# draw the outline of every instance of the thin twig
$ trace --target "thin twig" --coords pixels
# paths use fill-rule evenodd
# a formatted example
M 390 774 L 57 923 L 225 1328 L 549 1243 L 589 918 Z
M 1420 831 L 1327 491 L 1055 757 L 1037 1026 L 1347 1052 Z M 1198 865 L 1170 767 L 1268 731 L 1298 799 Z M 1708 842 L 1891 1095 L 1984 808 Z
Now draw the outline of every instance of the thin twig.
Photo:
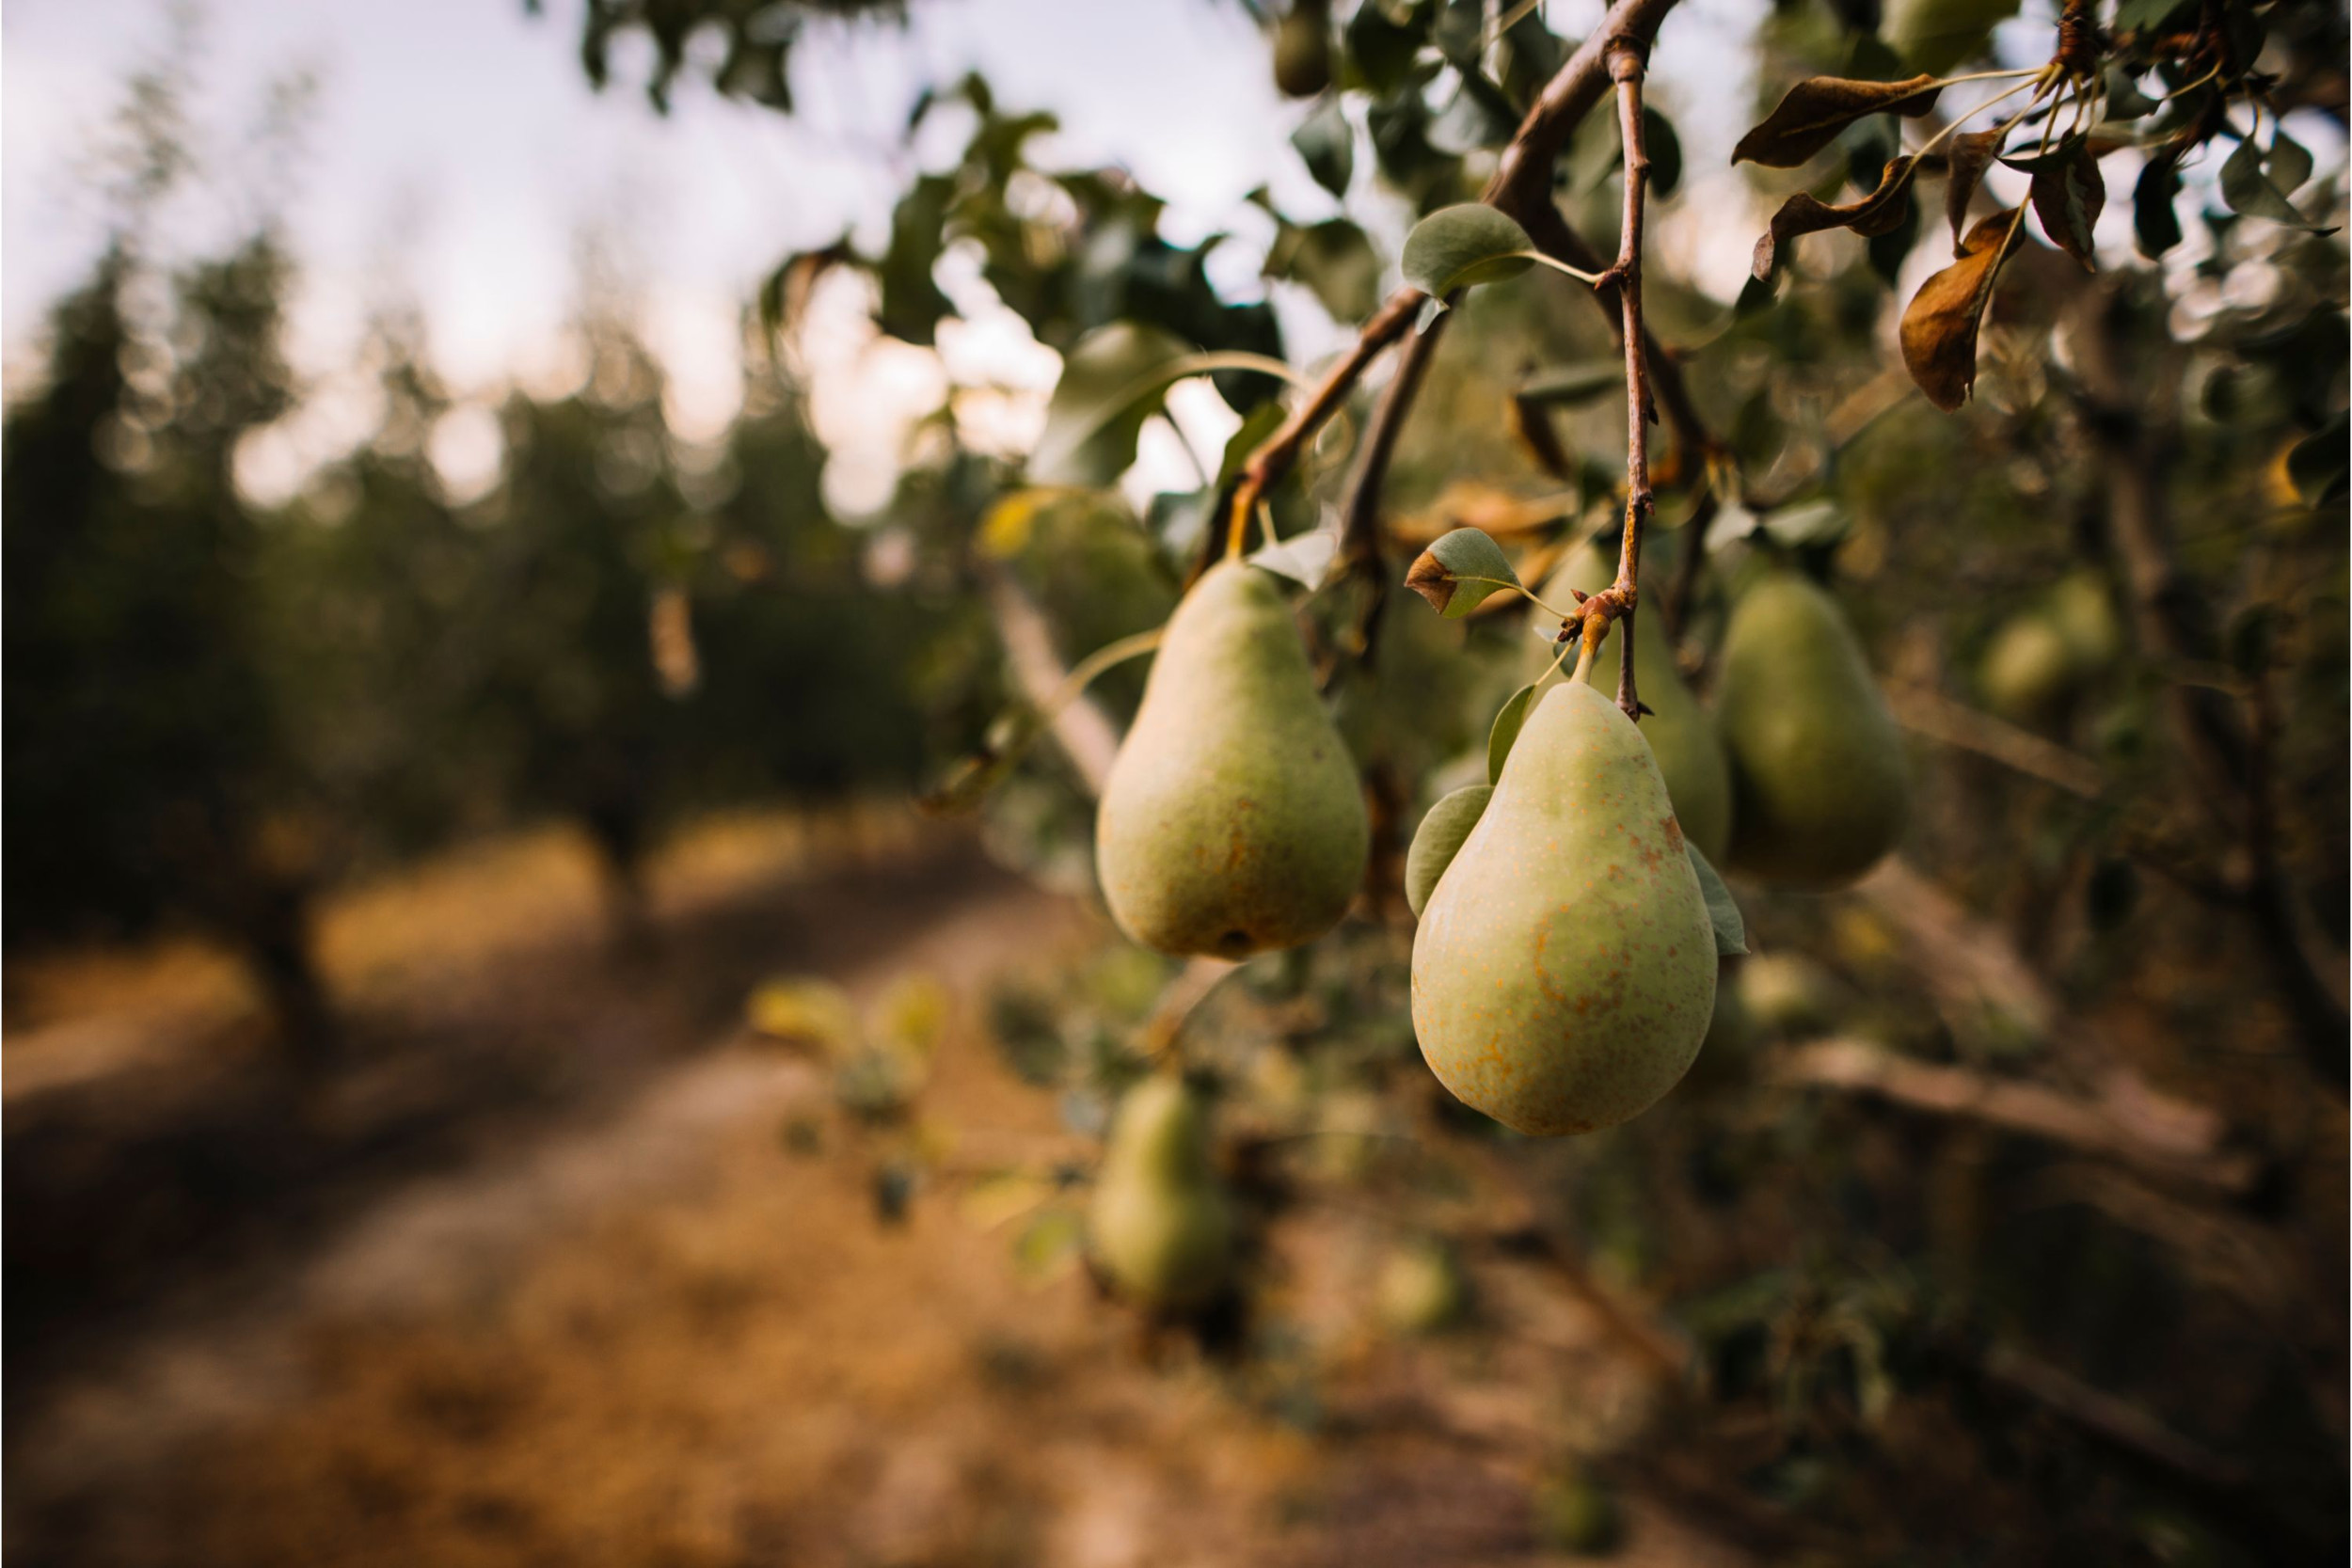
M 1542 213 L 1553 215 L 1550 174 L 1565 141 L 1610 84 L 1607 51 L 1613 40 L 1646 41 L 1677 0 L 1616 0 L 1595 33 L 1557 70 L 1504 150 L 1482 198 L 1518 219 L 1545 255 L 1585 273 L 1597 270 L 1588 251 L 1580 258 L 1556 243 L 1556 227 L 1536 228 Z M 1249 457 L 1231 504 L 1228 533 L 1245 525 L 1263 493 L 1287 474 L 1309 437 L 1344 404 L 1346 396 L 1381 351 L 1406 334 L 1427 296 L 1407 287 L 1391 295 L 1364 324 L 1356 344 L 1327 372 L 1311 396 Z M 1376 515 L 1381 479 L 1444 316 L 1426 332 L 1412 336 L 1372 433 L 1349 504 L 1352 526 L 1361 534 L 1361 516 Z
M 1327 372 L 1312 392 L 1248 458 L 1231 503 L 1229 538 L 1239 538 L 1265 493 L 1287 474 L 1309 438 L 1343 404 L 1347 396 L 1373 360 L 1412 324 L 1424 297 L 1420 291 L 1407 288 L 1397 292 L 1365 322 L 1355 343 Z
M 1355 629 L 1355 657 L 1369 661 L 1375 650 L 1386 597 L 1378 507 L 1389 466 L 1430 358 L 1453 314 L 1448 310 L 1406 344 L 1368 427 L 1364 447 L 1343 507 L 1339 559 L 1343 568 L 1368 585 L 1370 591 Z
M 1646 48 L 1640 41 L 1621 37 L 1612 40 L 1607 55 L 1611 77 L 1616 83 L 1624 167 L 1624 213 L 1619 257 L 1604 277 L 1615 282 L 1620 305 L 1626 370 L 1628 436 L 1626 509 L 1617 576 L 1610 590 L 1586 603 L 1584 638 L 1588 648 L 1597 644 L 1611 618 L 1622 621 L 1617 703 L 1629 721 L 1638 722 L 1642 709 L 1637 691 L 1635 649 L 1638 570 L 1642 533 L 1655 508 L 1648 466 L 1648 428 L 1657 419 L 1649 389 L 1642 308 L 1642 256 L 1648 166 L 1643 125 L 1643 90 Z

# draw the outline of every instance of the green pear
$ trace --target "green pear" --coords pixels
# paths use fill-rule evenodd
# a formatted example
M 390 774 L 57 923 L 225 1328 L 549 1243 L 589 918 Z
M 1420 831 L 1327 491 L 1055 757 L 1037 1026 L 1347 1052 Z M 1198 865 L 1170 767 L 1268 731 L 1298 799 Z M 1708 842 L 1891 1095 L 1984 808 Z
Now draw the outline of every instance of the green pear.
M 1572 680 L 1546 691 L 1516 740 L 1485 813 L 1437 884 L 1416 933 L 1411 964 L 1413 1022 L 1425 1058 L 1445 1087 L 1468 1104 L 1523 1132 L 1547 1136 L 1609 1127 L 1639 1114 L 1670 1090 L 1696 1055 L 1711 1015 L 1718 959 L 1710 920 L 1658 765 L 1634 725 L 1595 686 Z
M 1363 879 L 1369 847 L 1368 820 L 1354 763 L 1317 695 L 1303 641 L 1275 577 L 1230 560 L 1204 573 L 1170 618 L 1135 721 L 1117 754 L 1101 802 L 1095 832 L 1098 878 L 1115 921 L 1135 941 L 1164 953 L 1237 958 L 1310 941 L 1338 923 Z
M 2122 651 L 2123 632 L 2106 581 L 2097 572 L 2085 568 L 2067 573 L 2051 590 L 2048 611 L 2071 651 L 2078 673 L 2087 676 L 2101 672 L 2112 664 Z
M 1459 1321 L 1468 1306 L 1468 1287 L 1458 1261 L 1445 1246 L 1433 1242 L 1419 1242 L 1398 1247 L 1384 1262 L 1375 1290 L 1379 1318 L 1393 1332 L 1410 1337 L 1440 1333 Z
M 1635 670 L 1639 700 L 1652 711 L 1637 726 L 1656 756 L 1684 834 L 1713 863 L 1722 864 L 1732 832 L 1732 790 L 1727 765 L 1714 725 L 1681 675 L 1659 615 L 1644 610 L 1637 615 Z M 1543 601 L 1565 610 L 1574 600 L 1570 589 L 1594 593 L 1614 581 L 1615 562 L 1589 541 L 1570 553 L 1538 592 Z M 1613 624 L 1597 652 L 1593 683 L 1605 692 L 1615 691 L 1622 638 Z M 1551 662 L 1557 648 L 1539 645 L 1529 678 Z
M 1613 1554 L 1624 1539 L 1623 1521 L 1613 1491 L 1588 1471 L 1581 1466 L 1546 1478 L 1536 1488 L 1532 1499 L 1537 1537 L 1551 1549 L 1574 1556 L 1604 1556 Z
M 1791 568 L 1774 567 L 1747 591 L 1733 609 L 1721 655 L 1716 720 L 1730 763 L 1734 787 L 1733 831 L 1728 863 L 1762 879 L 1810 887 L 1843 886 L 1875 864 L 1899 840 L 1908 813 L 1908 785 L 1900 737 L 1857 641 L 1836 605 L 1823 590 Z
M 1196 1307 L 1212 1298 L 1227 1280 L 1232 1261 L 1232 1226 L 1231 1211 L 1211 1163 L 1207 1115 L 1198 1096 L 1174 1075 L 1160 1074 L 1138 1083 L 1123 1096 L 1113 1121 L 1089 1214 L 1089 1243 L 1101 1270 L 1126 1296 L 1143 1306 L 1169 1310 Z
M 1746 1015 L 1756 1029 L 1772 1037 L 1818 1033 L 1830 1025 L 1838 1011 L 1836 984 L 1821 966 L 1801 953 L 1755 954 L 1741 960 L 1735 984 Z
M 2031 723 L 2045 720 L 2061 708 L 2075 686 L 2077 670 L 2070 641 L 2051 613 L 2029 609 L 2003 623 L 1987 644 L 1979 672 L 1979 684 L 1988 708 L 2013 722 Z

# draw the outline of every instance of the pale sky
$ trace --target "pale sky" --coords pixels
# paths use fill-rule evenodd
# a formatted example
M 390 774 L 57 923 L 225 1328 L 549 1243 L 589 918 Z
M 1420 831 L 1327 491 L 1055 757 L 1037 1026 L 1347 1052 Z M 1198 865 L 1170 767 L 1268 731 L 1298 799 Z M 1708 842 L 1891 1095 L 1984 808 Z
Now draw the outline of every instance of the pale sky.
M 1268 226 L 1241 198 L 1263 182 L 1295 217 L 1333 212 L 1286 143 L 1305 106 L 1278 97 L 1249 20 L 1229 0 L 914 0 L 912 27 L 814 24 L 792 55 L 798 113 L 789 119 L 681 79 L 664 119 L 642 97 L 643 54 L 617 50 L 613 87 L 596 94 L 578 65 L 578 0 L 548 0 L 535 20 L 515 0 L 214 0 L 199 8 L 197 132 L 221 178 L 167 214 L 170 233 L 192 245 L 229 237 L 255 188 L 278 189 L 302 277 L 293 314 L 293 359 L 315 384 L 314 404 L 262 458 L 280 480 L 367 434 L 366 397 L 343 386 L 368 305 L 396 277 L 424 308 L 436 361 L 459 391 L 488 399 L 509 379 L 559 378 L 575 238 L 590 224 L 609 232 L 644 300 L 644 329 L 673 375 L 673 413 L 689 435 L 715 433 L 736 407 L 740 308 L 781 257 L 852 228 L 877 246 L 907 174 L 952 156 L 968 121 L 941 115 L 911 152 L 897 135 L 916 87 L 981 69 L 1006 108 L 1051 107 L 1065 129 L 1038 151 L 1067 165 L 1120 162 L 1171 203 L 1165 228 L 1182 244 L 1223 229 L 1240 237 L 1216 256 L 1212 276 L 1232 295 L 1251 295 Z M 10 365 L 21 364 L 51 299 L 80 277 L 103 237 L 106 210 L 88 175 L 125 79 L 169 38 L 167 0 L 8 0 L 0 11 L 0 328 Z M 885 486 L 899 417 L 950 382 L 1005 387 L 1001 406 L 978 399 L 972 417 L 1014 448 L 1031 432 L 1057 362 L 1001 309 L 944 336 L 939 356 L 871 341 L 854 285 L 834 290 L 806 348 L 821 433 L 850 449 L 839 478 L 849 505 Z M 1670 16 L 1656 55 L 1657 96 L 1676 116 L 1691 175 L 1657 237 L 1663 263 L 1725 297 L 1737 289 L 1763 214 L 1725 157 L 1754 97 L 1741 45 L 1767 0 L 1692 0 Z M 252 145 L 269 84 L 301 69 L 320 82 L 294 166 L 273 184 Z M 1334 347 L 1337 334 L 1300 292 L 1275 293 L 1297 357 Z M 1360 174 L 1348 209 L 1393 251 L 1404 215 Z M 480 418 L 455 420 L 444 444 L 458 468 L 496 459 Z M 1211 396 L 1179 400 L 1178 421 L 1199 445 L 1221 440 L 1223 407 Z M 1601 14 L 1601 0 L 1550 0 L 1554 29 L 1577 37 Z M 2004 54 L 2046 50 L 2047 23 L 2027 20 L 2004 30 Z M 962 304 L 977 287 L 951 256 L 941 281 Z

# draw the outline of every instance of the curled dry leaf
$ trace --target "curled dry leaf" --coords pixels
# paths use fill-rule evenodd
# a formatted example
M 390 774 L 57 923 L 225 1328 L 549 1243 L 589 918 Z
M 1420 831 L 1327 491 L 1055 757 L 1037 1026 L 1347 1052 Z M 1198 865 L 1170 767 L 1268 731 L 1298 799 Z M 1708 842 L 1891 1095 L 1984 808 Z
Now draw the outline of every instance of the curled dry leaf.
M 1846 205 L 1831 206 L 1804 192 L 1790 197 L 1775 214 L 1767 231 L 1756 245 L 1752 263 L 1753 276 L 1760 279 L 1770 277 L 1779 258 L 1780 247 L 1802 235 L 1840 226 L 1867 238 L 1892 231 L 1901 223 L 1909 209 L 1910 188 L 1919 161 L 1912 155 L 1890 160 L 1884 166 L 1878 188 L 1859 200 Z
M 1750 161 L 1774 167 L 1796 167 L 1830 144 L 1847 126 L 1867 115 L 1888 112 L 1913 119 L 1931 110 L 1943 86 L 1938 78 L 1925 74 L 1896 83 L 1825 77 L 1809 78 L 1795 84 L 1764 121 L 1744 135 L 1734 150 L 1732 163 Z
M 1957 136 L 1948 154 L 1946 199 L 1947 214 L 1953 238 L 1955 255 L 1959 254 L 1966 226 L 1967 212 L 1986 171 L 1996 157 L 2007 131 L 2001 127 Z
M 2017 232 L 2016 213 L 2001 212 L 1977 224 L 1962 242 L 1958 260 L 1928 279 L 1906 309 L 1899 331 L 1905 363 L 1914 380 L 1939 408 L 1955 411 L 1966 399 L 1975 380 L 1978 333 L 2002 263 L 2012 247 Z
M 2071 138 L 2059 153 L 2041 163 L 2031 173 L 2030 199 L 2040 224 L 2051 240 L 2090 270 L 2094 270 L 2093 231 L 2106 198 L 2104 177 L 2086 141 Z

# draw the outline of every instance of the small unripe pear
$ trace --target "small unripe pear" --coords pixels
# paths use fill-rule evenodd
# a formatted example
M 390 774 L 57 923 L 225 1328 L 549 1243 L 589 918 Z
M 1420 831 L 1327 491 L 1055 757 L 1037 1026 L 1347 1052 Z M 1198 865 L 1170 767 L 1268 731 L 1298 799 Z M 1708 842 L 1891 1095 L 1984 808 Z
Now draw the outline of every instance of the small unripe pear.
M 1399 1247 L 1385 1260 L 1376 1285 L 1376 1303 L 1381 1320 L 1395 1333 L 1416 1336 L 1437 1334 L 1459 1321 L 1468 1304 L 1468 1289 L 1459 1265 L 1449 1250 L 1435 1243 L 1417 1243 Z
M 1652 607 L 1664 596 L 1645 593 L 1637 612 L 1635 672 L 1639 700 L 1651 710 L 1637 727 L 1656 756 L 1684 836 L 1714 864 L 1723 863 L 1731 834 L 1732 791 L 1728 768 L 1715 727 L 1680 673 L 1661 618 Z M 1614 580 L 1615 562 L 1589 541 L 1571 551 L 1538 592 L 1543 601 L 1565 611 L 1575 601 L 1572 590 L 1596 593 Z M 1613 624 L 1595 655 L 1594 684 L 1605 692 L 1614 692 L 1618 682 L 1623 636 Z M 1542 644 L 1530 661 L 1531 679 L 1556 657 L 1556 649 Z
M 1595 687 L 1571 680 L 1544 693 L 1514 744 L 1486 811 L 1438 881 L 1415 935 L 1412 962 L 1412 1017 L 1424 1057 L 1444 1085 L 1466 1103 L 1521 1132 L 1544 1136 L 1609 1127 L 1641 1113 L 1673 1087 L 1695 1057 L 1711 1015 L 1718 959 L 1710 920 L 1658 765 L 1632 723 Z
M 1899 736 L 1866 658 L 1840 610 L 1825 592 L 1793 569 L 1773 566 L 1747 591 L 1733 609 L 1721 655 L 1716 713 L 1734 781 L 1734 806 L 1729 864 L 1762 879 L 1805 887 L 1839 887 L 1863 874 L 1897 844 L 1908 815 L 1908 781 Z
M 1139 1083 L 1124 1096 L 1115 1116 L 1089 1213 L 1089 1244 L 1103 1273 L 1128 1299 L 1152 1308 L 1175 1310 L 1200 1306 L 1216 1295 L 1231 1273 L 1232 1229 L 1231 1211 L 1211 1162 L 1207 1119 L 1198 1096 L 1173 1075 L 1160 1074 Z
M 1370 829 L 1355 765 L 1315 690 L 1303 641 L 1275 577 L 1258 568 L 1228 560 L 1203 574 L 1171 616 L 1134 723 L 1114 760 L 1095 826 L 1098 878 L 1114 920 L 1135 941 L 1164 953 L 1237 958 L 1310 941 L 1338 923 L 1364 878 Z
M 1550 1477 L 1539 1485 L 1533 1498 L 1538 1537 L 1552 1549 L 1577 1556 L 1597 1556 L 1611 1554 L 1622 1541 L 1623 1523 L 1613 1492 L 1581 1467 L 1569 1473 Z
M 2003 624 L 1986 646 L 1979 673 L 1979 685 L 1988 708 L 2013 722 L 2031 724 L 2046 720 L 2062 706 L 2075 685 L 2076 666 L 2069 641 L 2050 614 L 2029 609 Z
M 1736 987 L 1744 1011 L 1755 1028 L 1770 1035 L 1788 1036 L 1819 1032 L 1830 1025 L 1837 1010 L 1836 984 L 1818 963 L 1800 953 L 1776 952 L 1749 956 L 1740 964 Z
M 2078 675 L 2088 676 L 2101 672 L 2113 663 L 2122 650 L 2123 631 L 2105 579 L 2094 571 L 2080 568 L 2066 575 L 2051 589 L 2049 613 L 2073 655 Z

